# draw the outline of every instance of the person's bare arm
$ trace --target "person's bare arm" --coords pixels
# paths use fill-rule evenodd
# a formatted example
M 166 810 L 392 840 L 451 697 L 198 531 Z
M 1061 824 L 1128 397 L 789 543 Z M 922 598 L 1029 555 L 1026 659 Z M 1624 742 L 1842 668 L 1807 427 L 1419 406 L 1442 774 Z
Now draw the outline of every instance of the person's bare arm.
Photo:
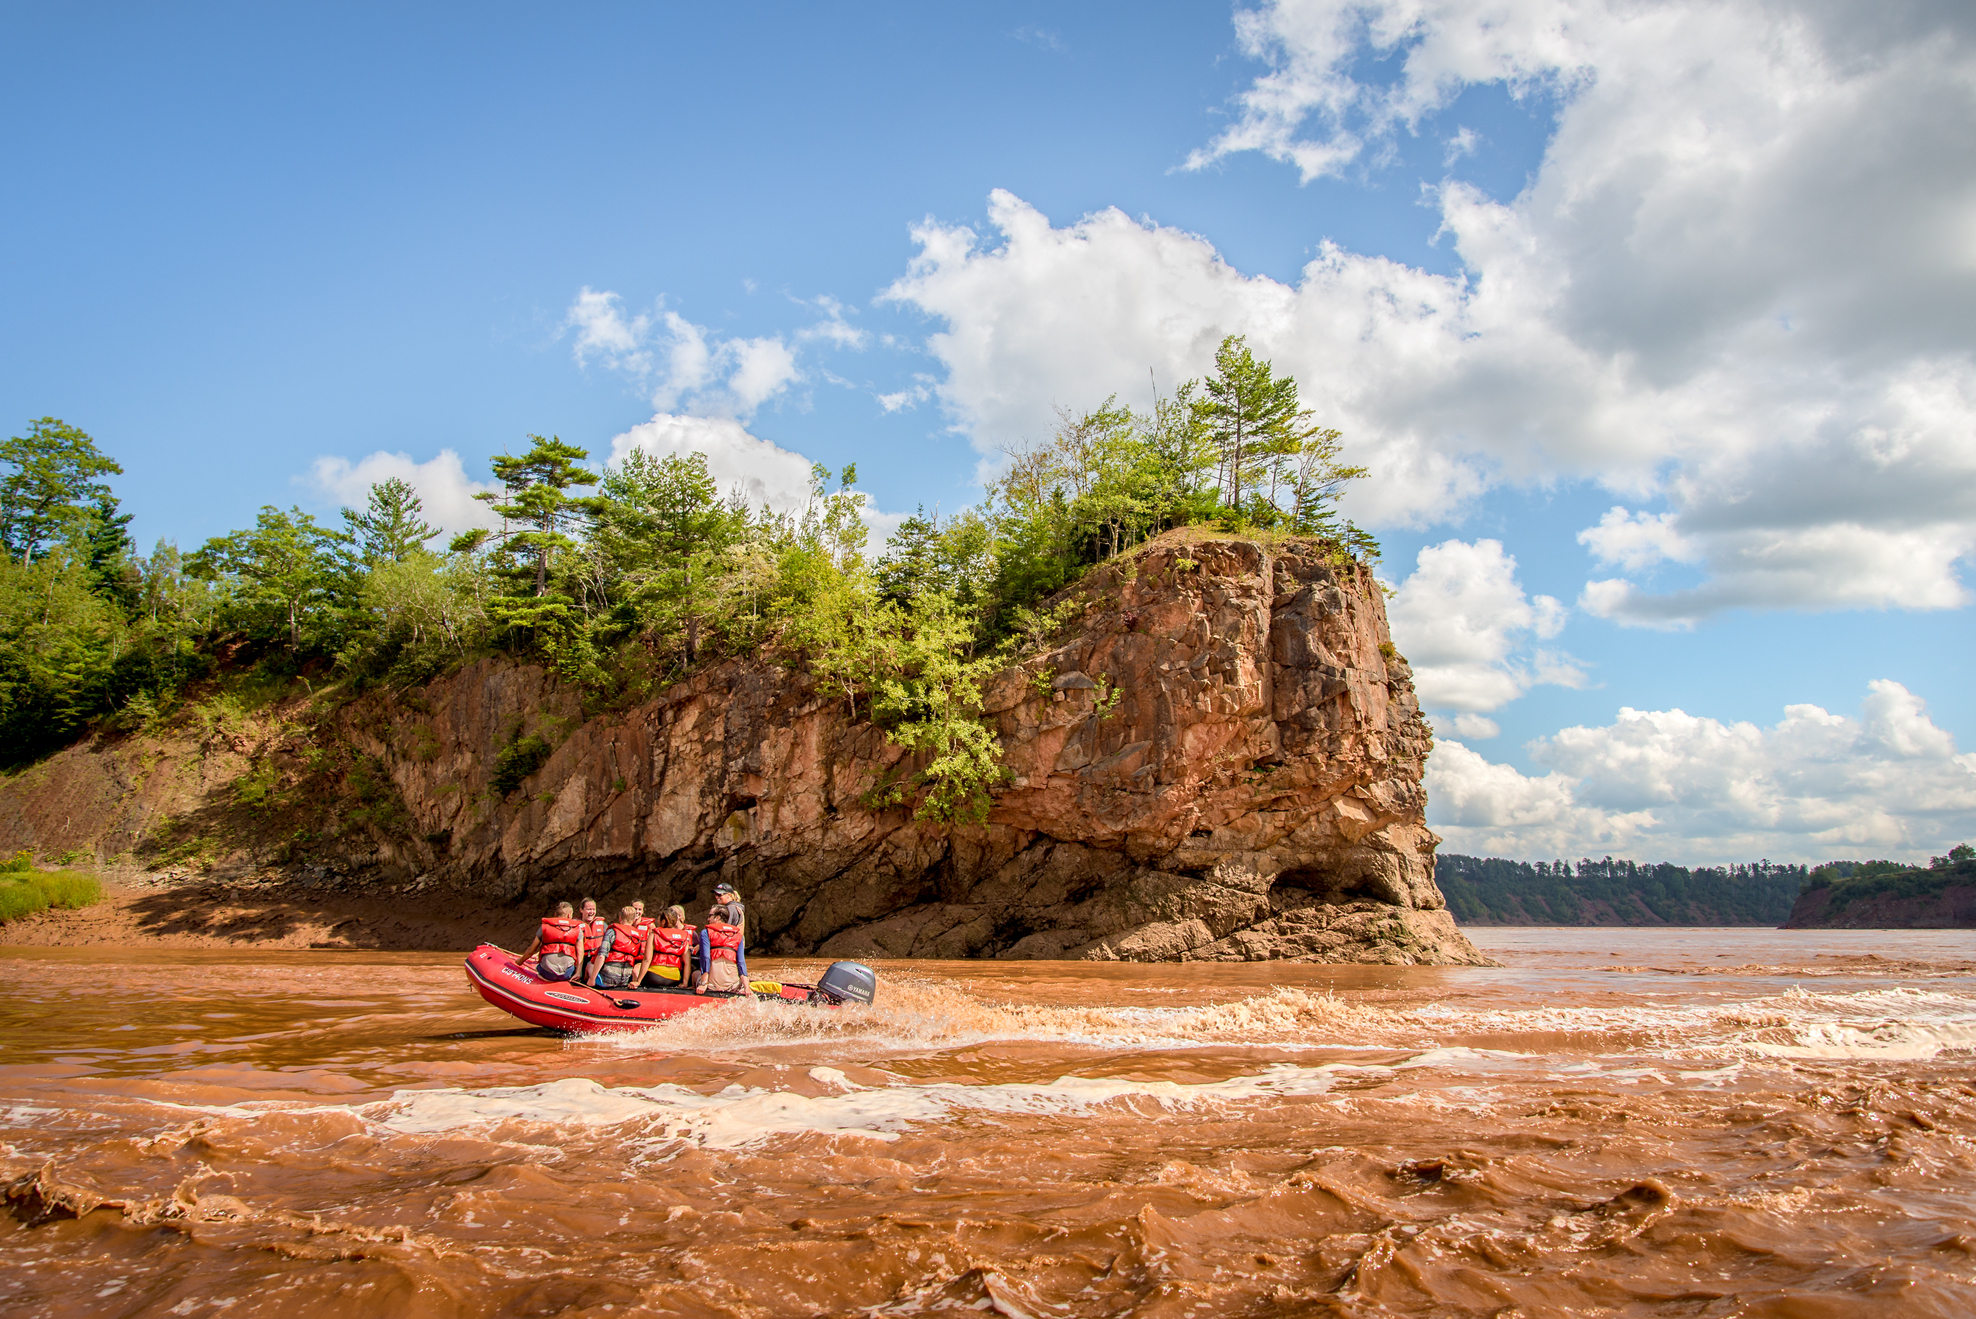
M 647 930 L 644 937 L 641 960 L 631 981 L 632 988 L 640 987 L 650 969 L 655 951 L 655 940 L 651 931 Z

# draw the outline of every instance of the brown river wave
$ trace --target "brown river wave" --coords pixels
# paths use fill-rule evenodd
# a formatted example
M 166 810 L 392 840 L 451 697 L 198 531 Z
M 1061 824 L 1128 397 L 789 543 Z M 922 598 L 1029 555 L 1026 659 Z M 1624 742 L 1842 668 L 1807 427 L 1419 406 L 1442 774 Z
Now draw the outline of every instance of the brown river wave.
M 714 1008 L 632 1037 L 569 1041 L 521 1028 L 470 992 L 456 957 L 419 953 L 139 951 L 12 949 L 0 953 L 0 1168 L 11 1213 L 0 1218 L 0 1314 L 225 1316 L 872 1315 L 1507 1315 L 1969 1316 L 1976 1299 L 1976 932 L 1475 930 L 1501 969 L 1007 963 L 881 964 L 880 1001 L 869 1010 Z

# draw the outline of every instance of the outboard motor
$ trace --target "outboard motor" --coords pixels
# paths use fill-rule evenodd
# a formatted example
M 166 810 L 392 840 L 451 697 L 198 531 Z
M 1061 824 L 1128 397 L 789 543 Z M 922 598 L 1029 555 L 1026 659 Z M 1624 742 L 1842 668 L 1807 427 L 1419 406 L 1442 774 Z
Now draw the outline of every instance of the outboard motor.
M 872 1003 L 875 995 L 876 975 L 870 968 L 862 964 L 848 961 L 840 961 L 832 964 L 819 979 L 814 992 L 828 1002 L 835 1004 L 848 1001 L 866 1004 Z

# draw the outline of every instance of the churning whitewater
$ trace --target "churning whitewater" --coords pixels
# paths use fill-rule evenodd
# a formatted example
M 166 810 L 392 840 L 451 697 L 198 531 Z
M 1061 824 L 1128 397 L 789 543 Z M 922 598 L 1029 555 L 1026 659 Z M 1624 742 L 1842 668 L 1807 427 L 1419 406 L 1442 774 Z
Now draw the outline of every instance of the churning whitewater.
M 1904 934 L 1897 960 L 1867 932 L 1484 930 L 1500 968 L 984 963 L 887 964 L 877 1004 L 829 1012 L 732 1005 L 636 1033 L 572 1041 L 514 1027 L 465 988 L 455 959 L 415 954 L 137 954 L 111 990 L 79 983 L 77 954 L 35 949 L 0 958 L 13 1055 L 0 1071 L 0 1158 L 9 1188 L 0 1312 L 44 1315 L 479 1314 L 904 1315 L 968 1309 L 1010 1315 L 1964 1315 L 1976 1304 L 1976 933 Z

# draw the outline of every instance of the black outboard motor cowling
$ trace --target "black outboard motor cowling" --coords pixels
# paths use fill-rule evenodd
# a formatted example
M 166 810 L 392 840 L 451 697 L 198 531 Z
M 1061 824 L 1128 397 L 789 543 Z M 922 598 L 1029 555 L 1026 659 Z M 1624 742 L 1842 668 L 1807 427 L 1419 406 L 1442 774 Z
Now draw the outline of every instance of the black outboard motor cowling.
M 876 974 L 864 964 L 847 961 L 840 961 L 832 964 L 819 979 L 816 986 L 817 992 L 827 997 L 829 1001 L 839 1003 L 847 1001 L 869 1004 L 875 999 Z

